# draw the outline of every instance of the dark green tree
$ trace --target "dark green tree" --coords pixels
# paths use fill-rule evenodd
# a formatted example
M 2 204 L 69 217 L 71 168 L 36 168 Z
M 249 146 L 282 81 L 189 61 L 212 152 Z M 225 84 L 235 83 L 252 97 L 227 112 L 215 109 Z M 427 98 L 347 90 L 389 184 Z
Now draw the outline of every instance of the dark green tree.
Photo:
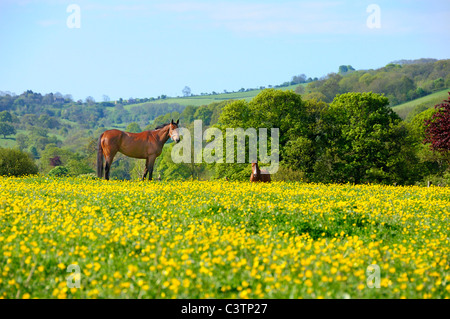
M 301 137 L 305 140 L 308 140 L 308 133 L 309 127 L 308 120 L 307 103 L 302 100 L 301 96 L 292 91 L 286 91 L 271 89 L 265 89 L 249 102 L 242 100 L 231 102 L 224 107 L 220 116 L 217 126 L 221 128 L 223 132 L 223 138 L 226 139 L 226 128 L 241 128 L 245 130 L 249 128 L 253 128 L 258 132 L 258 128 L 267 128 L 268 138 L 272 127 L 279 129 L 279 142 L 280 150 L 279 159 L 284 160 L 295 157 L 300 154 L 296 151 L 298 149 L 294 141 Z M 230 179 L 247 179 L 250 175 L 249 164 L 228 163 L 224 160 L 224 164 L 217 164 L 215 178 L 221 178 L 226 176 Z M 246 162 L 249 152 L 249 140 L 246 139 L 245 146 Z M 237 151 L 234 152 L 236 157 Z
M 9 123 L 13 122 L 13 118 L 10 112 L 6 111 L 2 111 L 1 113 L 0 111 L 0 122 L 9 122 Z
M 9 135 L 13 135 L 16 134 L 16 129 L 10 124 L 6 122 L 0 122 L 0 134 L 3 135 L 4 138 Z
M 180 115 L 180 118 L 185 125 L 187 125 L 192 122 L 194 121 L 194 115 L 196 111 L 197 108 L 189 105 L 190 106 L 186 106 L 186 107 Z

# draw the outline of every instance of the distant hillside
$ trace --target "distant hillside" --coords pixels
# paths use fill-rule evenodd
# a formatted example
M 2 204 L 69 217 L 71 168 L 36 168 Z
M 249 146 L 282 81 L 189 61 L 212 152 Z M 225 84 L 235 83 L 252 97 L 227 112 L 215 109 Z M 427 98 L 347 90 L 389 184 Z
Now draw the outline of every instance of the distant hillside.
M 331 73 L 326 77 L 318 81 L 309 83 L 306 87 L 306 97 L 310 96 L 327 102 L 331 102 L 337 94 L 352 92 L 367 92 L 371 91 L 375 93 L 385 94 L 389 99 L 391 106 L 398 105 L 430 94 L 444 89 L 450 87 L 450 60 L 437 60 L 422 59 L 412 61 L 402 60 L 397 64 L 391 63 L 381 68 L 374 70 L 359 70 L 343 75 L 341 74 Z
M 255 89 L 242 92 L 237 92 L 216 94 L 200 95 L 185 97 L 169 97 L 164 99 L 160 99 L 143 103 L 135 104 L 130 104 L 123 107 L 128 110 L 129 110 L 137 106 L 149 106 L 153 104 L 160 104 L 164 103 L 171 104 L 178 104 L 182 106 L 196 106 L 207 105 L 216 102 L 220 102 L 228 100 L 239 100 L 243 99 L 249 101 L 257 95 L 263 90 L 261 89 Z M 283 90 L 295 90 L 299 85 L 306 86 L 306 83 L 302 84 L 298 84 L 281 87 L 276 88 L 278 89 Z
M 262 87 L 258 89 L 242 89 L 238 92 L 206 94 L 183 97 L 169 97 L 162 95 L 157 98 L 131 98 L 127 100 L 121 99 L 114 101 L 97 102 L 90 96 L 84 101 L 74 101 L 70 95 L 63 95 L 59 93 L 40 94 L 29 90 L 18 95 L 0 91 L 0 111 L 11 111 L 15 116 L 20 117 L 21 124 L 16 129 L 25 129 L 37 125 L 51 130 L 56 129 L 65 131 L 75 128 L 95 129 L 101 127 L 125 127 L 128 123 L 137 122 L 144 128 L 157 118 L 169 114 L 181 114 L 187 106 L 197 107 L 226 101 L 243 99 L 249 101 L 262 91 Z M 385 94 L 389 99 L 392 106 L 398 106 L 397 111 L 405 118 L 410 111 L 415 107 L 416 103 L 402 105 L 407 102 L 422 98 L 430 105 L 441 100 L 442 95 L 432 95 L 450 87 L 450 60 L 418 59 L 420 60 L 400 60 L 375 70 L 356 70 L 350 65 L 340 66 L 337 73 L 331 73 L 320 80 L 307 78 L 304 74 L 293 76 L 291 80 L 280 85 L 270 86 L 280 90 L 294 90 L 302 95 L 304 99 L 315 99 L 331 102 L 337 94 L 349 92 L 372 92 Z
M 402 65 L 413 64 L 420 64 L 429 63 L 433 63 L 438 61 L 437 59 L 427 58 L 421 58 L 423 59 L 407 60 L 404 59 L 391 62 L 391 64 L 398 64 Z
M 419 98 L 399 105 L 393 107 L 393 110 L 403 119 L 407 120 L 411 118 L 415 115 L 427 109 L 432 108 L 436 105 L 440 103 L 448 97 L 448 93 L 450 90 L 450 88 Z

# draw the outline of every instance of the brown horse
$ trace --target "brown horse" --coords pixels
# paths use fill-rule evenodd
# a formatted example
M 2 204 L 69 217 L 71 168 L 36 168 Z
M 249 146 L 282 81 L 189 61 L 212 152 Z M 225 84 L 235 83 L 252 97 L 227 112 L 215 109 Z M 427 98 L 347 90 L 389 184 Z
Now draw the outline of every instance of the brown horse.
M 260 170 L 258 165 L 257 162 L 253 161 L 252 164 L 252 171 L 250 179 L 251 182 L 271 182 L 271 178 L 269 172 L 266 170 Z
M 120 152 L 129 157 L 142 159 L 146 159 L 146 166 L 142 180 L 145 180 L 147 174 L 149 174 L 149 180 L 152 180 L 153 166 L 156 159 L 161 153 L 164 145 L 170 137 L 177 143 L 180 141 L 178 126 L 179 120 L 175 123 L 172 118 L 172 122 L 158 126 L 156 129 L 137 133 L 124 132 L 116 129 L 108 130 L 101 134 L 98 143 L 97 166 L 97 174 L 100 179 L 103 175 L 103 156 L 106 160 L 105 171 L 105 179 L 109 180 L 111 165 L 117 152 Z

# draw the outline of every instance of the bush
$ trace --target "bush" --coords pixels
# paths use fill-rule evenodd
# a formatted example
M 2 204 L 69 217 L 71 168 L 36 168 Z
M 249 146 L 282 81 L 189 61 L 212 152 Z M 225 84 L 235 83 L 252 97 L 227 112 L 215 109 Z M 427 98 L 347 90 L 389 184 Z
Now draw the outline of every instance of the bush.
M 69 175 L 69 171 L 66 167 L 62 166 L 57 166 L 49 171 L 48 175 L 51 176 L 60 177 L 64 177 Z
M 304 172 L 302 171 L 296 170 L 280 165 L 278 171 L 274 174 L 271 177 L 273 181 L 296 181 L 303 182 L 307 181 L 307 179 Z
M 425 177 L 422 182 L 415 183 L 418 185 L 423 186 L 427 186 L 430 181 L 432 185 L 437 186 L 450 186 L 450 171 L 446 171 L 443 175 L 430 175 Z
M 77 176 L 85 174 L 94 173 L 93 169 L 89 167 L 89 165 L 82 160 L 76 160 L 72 159 L 68 161 L 67 165 L 68 171 L 71 176 Z
M 17 149 L 0 148 L 0 176 L 15 176 L 32 175 L 38 173 L 38 168 L 30 154 Z

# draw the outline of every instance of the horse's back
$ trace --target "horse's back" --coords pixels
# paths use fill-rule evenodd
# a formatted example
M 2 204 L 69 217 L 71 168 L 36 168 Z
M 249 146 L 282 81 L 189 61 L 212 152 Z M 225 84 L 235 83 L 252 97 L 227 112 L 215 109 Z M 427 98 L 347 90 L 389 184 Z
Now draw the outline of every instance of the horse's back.
M 265 182 L 271 182 L 271 178 L 270 173 L 266 170 L 261 170 L 259 174 L 257 175 L 256 175 L 252 172 L 251 176 L 250 177 L 250 181 L 253 182 L 260 182 L 258 181 Z
M 103 146 L 104 147 L 108 145 L 109 146 L 119 145 L 123 136 L 124 132 L 116 129 L 112 129 L 104 132 L 101 136 L 101 142 Z
M 140 133 L 136 133 L 126 132 L 120 130 L 114 129 L 103 132 L 102 144 L 110 148 L 114 152 L 118 151 L 122 153 L 127 156 L 135 158 L 147 158 L 150 152 L 149 145 L 153 143 L 149 143 L 149 132 L 145 131 Z
M 270 173 L 266 170 L 261 170 L 261 174 L 260 175 L 261 177 L 261 181 L 266 182 L 271 182 L 271 178 Z
M 116 129 L 110 129 L 112 130 L 108 130 L 104 132 L 103 131 L 102 138 L 105 139 L 109 139 L 113 138 L 122 137 L 124 133 L 123 131 Z

